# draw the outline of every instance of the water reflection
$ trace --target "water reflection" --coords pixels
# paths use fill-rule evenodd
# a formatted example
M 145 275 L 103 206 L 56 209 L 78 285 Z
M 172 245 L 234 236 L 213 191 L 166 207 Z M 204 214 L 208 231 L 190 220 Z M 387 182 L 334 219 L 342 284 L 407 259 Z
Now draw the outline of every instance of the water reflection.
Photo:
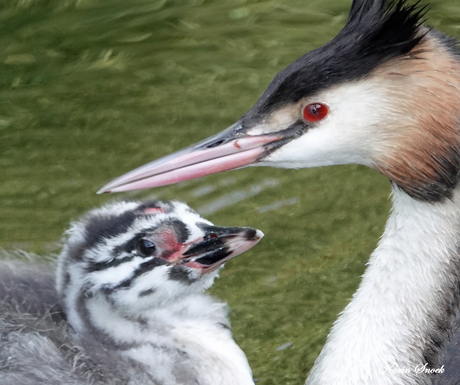
M 256 210 L 260 213 L 264 213 L 277 210 L 282 207 L 287 206 L 293 205 L 299 203 L 299 198 L 297 197 L 293 197 L 295 198 L 291 198 L 277 201 L 272 203 L 268 205 L 262 206 Z
M 234 205 L 244 200 L 259 194 L 266 189 L 275 187 L 280 184 L 279 180 L 275 179 L 266 179 L 259 183 L 251 186 L 245 190 L 236 190 L 224 195 L 217 199 L 211 202 L 201 206 L 196 210 L 203 215 L 209 215 L 215 213 L 220 210 Z

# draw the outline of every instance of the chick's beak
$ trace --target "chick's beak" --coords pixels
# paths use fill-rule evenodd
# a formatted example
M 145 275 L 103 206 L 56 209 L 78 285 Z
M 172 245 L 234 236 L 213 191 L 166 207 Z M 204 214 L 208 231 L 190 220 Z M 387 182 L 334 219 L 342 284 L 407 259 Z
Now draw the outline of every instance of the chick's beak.
M 213 271 L 220 267 L 223 263 L 232 258 L 245 252 L 257 244 L 264 235 L 261 231 L 253 228 L 233 227 L 226 227 L 206 226 L 205 230 L 207 234 L 203 239 L 193 243 L 190 246 L 183 254 L 179 263 L 188 267 L 198 269 L 205 273 Z
M 112 181 L 100 189 L 98 193 L 103 193 L 127 191 L 167 185 L 219 172 L 243 167 L 258 162 L 267 151 L 266 146 L 283 138 L 278 135 L 268 135 L 250 136 L 240 132 L 240 124 L 235 124 L 224 131 L 197 144 L 142 166 Z

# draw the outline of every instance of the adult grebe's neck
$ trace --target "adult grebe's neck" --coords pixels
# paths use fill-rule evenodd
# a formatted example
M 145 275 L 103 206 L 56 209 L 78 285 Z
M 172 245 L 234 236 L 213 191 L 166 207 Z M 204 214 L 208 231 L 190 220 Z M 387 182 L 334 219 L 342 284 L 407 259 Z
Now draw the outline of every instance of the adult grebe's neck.
M 356 384 L 403 385 L 431 383 L 432 374 L 426 372 L 441 370 L 441 352 L 448 340 L 459 307 L 460 263 L 458 244 L 460 233 L 460 190 L 456 190 L 452 199 L 437 203 L 428 203 L 415 200 L 396 187 L 393 190 L 393 209 L 382 238 L 372 255 L 362 281 L 352 300 L 335 323 L 324 347 L 306 381 L 307 385 Z

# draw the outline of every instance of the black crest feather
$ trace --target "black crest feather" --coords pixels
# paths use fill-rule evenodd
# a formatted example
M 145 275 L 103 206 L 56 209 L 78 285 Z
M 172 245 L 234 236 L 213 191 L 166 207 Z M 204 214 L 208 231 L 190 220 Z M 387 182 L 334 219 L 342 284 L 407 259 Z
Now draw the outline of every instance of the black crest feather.
M 384 9 L 385 4 L 385 0 L 353 0 L 348 19 L 347 23 L 354 22 L 359 22 L 362 17 L 372 12 L 372 8 L 373 8 L 380 12 Z
M 409 5 L 406 0 L 398 0 L 393 2 L 361 0 L 354 0 L 347 24 L 335 39 L 346 39 L 348 36 L 357 39 L 356 44 L 356 48 L 364 54 L 377 56 L 376 59 L 383 60 L 408 53 L 420 40 L 422 37 L 419 32 L 427 6 L 420 6 L 420 1 L 413 5 Z
M 414 48 L 423 37 L 420 28 L 424 18 L 426 7 L 416 3 L 411 5 L 405 0 L 388 1 L 382 0 L 354 0 L 347 23 L 335 38 L 321 47 L 304 55 L 295 61 L 284 70 L 277 74 L 267 89 L 251 111 L 247 114 L 247 118 L 269 112 L 283 104 L 295 102 L 304 97 L 312 95 L 322 89 L 348 81 L 356 80 L 365 76 L 382 63 L 396 57 L 406 54 Z

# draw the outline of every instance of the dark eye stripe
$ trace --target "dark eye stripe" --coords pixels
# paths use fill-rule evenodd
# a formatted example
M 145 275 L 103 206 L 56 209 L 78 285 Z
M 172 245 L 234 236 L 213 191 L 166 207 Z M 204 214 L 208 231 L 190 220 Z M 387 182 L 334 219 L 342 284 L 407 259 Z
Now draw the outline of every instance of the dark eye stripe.
M 140 292 L 139 291 L 138 297 L 140 298 L 148 296 L 154 293 L 155 291 L 155 289 L 151 288 L 150 289 L 144 290 Z
M 186 224 L 180 220 L 172 220 L 170 223 L 172 226 L 177 237 L 178 242 L 181 243 L 185 243 L 189 237 L 190 236 L 190 232 Z
M 117 259 L 113 259 L 109 261 L 99 262 L 94 263 L 90 264 L 87 268 L 87 272 L 90 273 L 97 271 L 101 271 L 109 268 L 118 266 L 126 262 L 128 262 L 134 259 L 135 255 L 130 255 L 125 257 Z

